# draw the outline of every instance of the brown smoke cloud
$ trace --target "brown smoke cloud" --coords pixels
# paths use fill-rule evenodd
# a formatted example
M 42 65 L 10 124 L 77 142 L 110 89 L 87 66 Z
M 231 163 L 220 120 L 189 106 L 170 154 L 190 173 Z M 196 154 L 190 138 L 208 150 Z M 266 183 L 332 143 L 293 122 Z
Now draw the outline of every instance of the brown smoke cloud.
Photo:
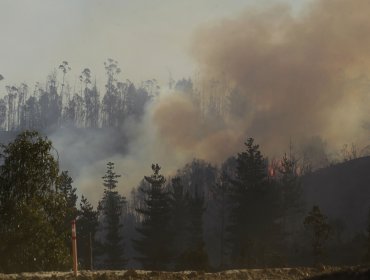
M 224 20 L 204 26 L 198 30 L 195 36 L 192 52 L 199 66 L 202 81 L 216 80 L 225 81 L 233 88 L 237 88 L 240 94 L 240 104 L 246 103 L 245 109 L 236 117 L 229 114 L 225 116 L 223 125 L 216 129 L 207 131 L 206 127 L 212 124 L 212 120 L 200 121 L 199 114 L 189 101 L 173 98 L 156 107 L 154 114 L 156 123 L 163 138 L 168 140 L 169 145 L 185 151 L 191 149 L 200 157 L 219 163 L 226 156 L 241 150 L 244 137 L 251 136 L 257 139 L 267 153 L 282 153 L 289 143 L 290 138 L 298 142 L 310 137 L 319 135 L 330 145 L 337 148 L 345 143 L 355 142 L 361 145 L 369 144 L 370 134 L 366 125 L 370 120 L 369 108 L 370 102 L 370 0 L 323 0 L 311 2 L 300 15 L 294 15 L 288 5 L 277 5 L 256 9 L 250 8 L 237 17 Z M 209 94 L 214 94 L 209 87 Z
M 165 175 L 172 175 L 186 163 L 195 157 L 218 163 L 243 149 L 243 143 L 246 137 L 254 137 L 264 153 L 270 156 L 280 155 L 288 150 L 290 137 L 296 145 L 314 136 L 320 136 L 331 147 L 337 151 L 344 143 L 356 143 L 360 147 L 370 144 L 370 2 L 366 0 L 322 0 L 312 2 L 298 15 L 293 13 L 288 5 L 278 5 L 255 9 L 250 8 L 236 17 L 215 22 L 202 27 L 195 34 L 192 52 L 198 64 L 201 76 L 196 82 L 196 88 L 202 92 L 201 98 L 195 101 L 186 94 L 164 93 L 148 106 L 143 122 L 125 125 L 124 131 L 129 131 L 133 139 L 128 148 L 128 154 L 114 156 L 97 161 L 91 166 L 87 166 L 76 181 L 83 193 L 95 186 L 96 192 L 89 191 L 91 200 L 96 202 L 102 195 L 101 176 L 105 173 L 105 163 L 110 160 L 116 163 L 117 172 L 122 175 L 119 190 L 127 194 L 146 175 L 150 175 L 152 162 L 159 162 Z M 220 103 L 223 119 L 213 115 L 204 115 L 204 104 L 210 96 Z M 233 88 L 238 90 L 233 104 L 229 104 L 229 96 Z M 324 146 L 318 137 L 311 146 Z M 216 87 L 208 81 L 219 81 L 220 86 Z M 309 153 L 315 153 L 313 147 Z M 232 112 L 226 113 L 231 108 Z
M 153 109 L 153 121 L 158 130 L 158 135 L 165 143 L 172 154 L 185 154 L 187 159 L 196 158 L 205 159 L 217 163 L 231 155 L 230 151 L 234 149 L 242 138 L 240 133 L 230 126 L 215 130 L 211 128 L 212 121 L 202 120 L 202 115 L 199 106 L 196 106 L 189 97 L 181 94 L 172 94 L 160 100 Z

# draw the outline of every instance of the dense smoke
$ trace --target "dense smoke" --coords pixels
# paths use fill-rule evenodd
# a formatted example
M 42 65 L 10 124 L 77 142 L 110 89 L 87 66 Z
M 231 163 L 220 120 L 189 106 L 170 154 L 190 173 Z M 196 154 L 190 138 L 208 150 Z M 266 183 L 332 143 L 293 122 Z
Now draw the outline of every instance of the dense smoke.
M 85 163 L 76 181 L 82 193 L 97 193 L 92 200 L 96 201 L 102 192 L 90 192 L 92 186 L 99 186 L 108 159 L 116 162 L 117 172 L 123 175 L 120 184 L 121 191 L 127 193 L 146 174 L 150 173 L 150 163 L 157 162 L 162 166 L 165 174 L 172 174 L 185 163 L 195 157 L 218 163 L 242 149 L 245 137 L 254 137 L 267 155 L 280 155 L 288 149 L 290 138 L 295 143 L 303 143 L 315 136 L 316 142 L 338 150 L 344 143 L 355 143 L 361 148 L 369 143 L 370 97 L 369 91 L 370 55 L 370 1 L 325 0 L 312 2 L 297 15 L 286 5 L 278 5 L 261 8 L 249 8 L 236 17 L 213 22 L 196 30 L 192 52 L 198 64 L 201 75 L 195 85 L 201 92 L 202 98 L 196 102 L 187 94 L 164 93 L 148 106 L 146 114 L 140 124 L 126 123 L 122 129 L 131 139 L 122 153 L 111 153 L 106 156 L 95 156 Z M 205 116 L 202 107 L 209 96 L 220 101 L 220 110 L 222 117 Z M 216 90 L 211 86 L 205 86 L 210 80 L 223 82 L 225 90 Z M 111 138 L 104 134 L 103 143 Z
M 346 143 L 356 143 L 362 147 L 369 141 L 369 130 L 365 128 L 370 118 L 368 107 L 370 100 L 368 75 L 370 68 L 370 20 L 368 16 L 370 9 L 370 1 L 325 0 L 313 2 L 303 10 L 302 14 L 294 15 L 288 5 L 278 5 L 255 9 L 250 8 L 237 17 L 210 24 L 197 31 L 192 51 L 199 65 L 202 80 L 228 81 L 229 87 L 238 88 L 239 96 L 234 102 L 248 104 L 240 115 L 228 115 L 222 128 L 202 137 L 196 132 L 200 129 L 194 122 L 194 113 L 185 102 L 182 107 L 177 100 L 172 100 L 173 104 L 166 104 L 164 109 L 175 108 L 176 113 L 168 112 L 169 117 L 163 116 L 157 119 L 163 137 L 171 139 L 171 143 L 187 150 L 184 140 L 200 155 L 212 160 L 223 160 L 226 154 L 232 154 L 240 149 L 239 143 L 247 136 L 254 136 L 268 153 L 281 150 L 288 145 L 290 138 L 295 142 L 301 142 L 313 136 L 321 136 L 329 146 L 337 148 Z M 186 125 L 175 125 L 173 116 L 179 124 L 192 122 Z M 188 132 L 184 138 L 184 128 Z

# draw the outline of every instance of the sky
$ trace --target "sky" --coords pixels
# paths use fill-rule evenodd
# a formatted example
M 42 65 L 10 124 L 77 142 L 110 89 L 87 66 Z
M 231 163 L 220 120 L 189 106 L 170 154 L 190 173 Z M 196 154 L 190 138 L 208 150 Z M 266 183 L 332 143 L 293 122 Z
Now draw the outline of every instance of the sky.
M 47 76 L 64 60 L 68 61 L 72 69 L 67 80 L 73 85 L 84 68 L 90 68 L 98 84 L 103 85 L 105 80 L 103 63 L 108 57 L 118 61 L 122 70 L 121 78 L 137 82 L 155 78 L 162 84 L 166 84 L 171 74 L 174 79 L 194 76 L 197 71 L 197 66 L 189 51 L 194 31 L 201 26 L 226 17 L 231 17 L 252 6 L 276 4 L 275 0 L 189 0 L 185 1 L 163 0 L 142 0 L 138 1 L 116 0 L 67 0 L 61 1 L 39 0 L 0 0 L 0 74 L 4 75 L 3 86 L 0 90 L 4 90 L 4 85 L 15 85 L 26 83 L 31 86 L 37 82 L 45 82 Z M 286 0 L 278 2 L 290 3 L 294 9 L 300 9 L 308 0 Z

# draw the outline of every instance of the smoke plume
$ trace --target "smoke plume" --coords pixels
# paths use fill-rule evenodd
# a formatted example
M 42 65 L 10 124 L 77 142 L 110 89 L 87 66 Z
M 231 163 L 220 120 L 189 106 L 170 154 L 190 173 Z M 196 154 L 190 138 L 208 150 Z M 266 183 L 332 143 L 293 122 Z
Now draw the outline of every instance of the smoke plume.
M 365 0 L 354 1 L 340 0 L 314 1 L 299 14 L 294 14 L 288 5 L 276 5 L 263 8 L 250 8 L 237 17 L 226 19 L 203 26 L 196 32 L 192 52 L 198 64 L 201 75 L 201 82 L 213 80 L 226 82 L 229 87 L 237 89 L 240 95 L 234 102 L 248 105 L 236 116 L 228 113 L 222 127 L 205 134 L 196 121 L 198 112 L 194 112 L 188 103 L 175 100 L 166 100 L 166 104 L 159 106 L 156 120 L 163 137 L 178 148 L 195 151 L 196 155 L 217 162 L 240 150 L 242 141 L 248 136 L 255 137 L 267 153 L 281 152 L 291 139 L 299 143 L 312 136 L 320 136 L 331 146 L 336 148 L 346 143 L 357 143 L 362 146 L 369 142 L 369 130 L 366 125 L 370 119 L 369 109 L 370 99 L 369 88 L 370 58 L 370 2 Z M 209 87 L 206 91 L 210 94 L 227 94 L 226 92 L 216 93 Z M 230 107 L 229 99 L 225 98 L 224 107 Z M 211 125 L 213 120 L 209 120 L 203 126 Z
M 165 174 L 172 174 L 185 163 L 195 157 L 218 163 L 242 149 L 245 137 L 254 137 L 266 155 L 281 154 L 288 148 L 290 138 L 296 143 L 301 143 L 314 136 L 319 136 L 327 145 L 336 149 L 345 143 L 357 143 L 360 147 L 369 144 L 370 98 L 369 88 L 370 58 L 370 0 L 323 0 L 313 1 L 298 14 L 294 14 L 288 5 L 276 5 L 263 8 L 249 8 L 236 17 L 222 20 L 201 27 L 195 32 L 192 53 L 199 66 L 200 76 L 195 85 L 201 92 L 201 98 L 196 101 L 185 94 L 164 93 L 149 106 L 142 122 L 138 124 L 126 123 L 123 129 L 128 136 L 129 142 L 122 153 L 97 153 L 83 164 L 76 181 L 82 193 L 89 193 L 95 202 L 102 192 L 101 178 L 104 174 L 106 161 L 115 161 L 117 173 L 124 175 L 120 182 L 120 191 L 126 193 L 142 179 L 143 175 L 150 174 L 150 164 L 157 161 L 163 168 Z M 211 100 L 217 100 L 219 114 L 204 114 L 204 105 Z M 70 152 L 71 162 L 79 162 L 78 153 Z M 215 89 L 208 81 L 218 81 L 223 85 Z M 106 143 L 112 137 L 105 135 L 99 142 Z M 109 145 L 98 144 L 97 148 L 105 151 Z M 70 150 L 68 142 L 59 144 Z

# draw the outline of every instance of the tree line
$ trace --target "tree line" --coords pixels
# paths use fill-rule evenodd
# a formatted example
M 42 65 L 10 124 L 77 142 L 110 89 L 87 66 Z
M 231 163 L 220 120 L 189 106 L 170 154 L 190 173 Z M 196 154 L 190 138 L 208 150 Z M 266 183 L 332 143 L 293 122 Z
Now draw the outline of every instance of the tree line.
M 103 96 L 101 97 L 96 83 L 93 79 L 93 74 L 89 68 L 83 69 L 76 84 L 72 87 L 67 81 L 67 76 L 71 68 L 67 61 L 63 61 L 57 70 L 53 71 L 48 77 L 45 86 L 37 83 L 32 90 L 25 82 L 18 86 L 6 86 L 6 95 L 0 99 L 0 129 L 4 131 L 37 130 L 48 130 L 68 126 L 84 128 L 119 127 L 123 121 L 129 118 L 140 118 L 144 112 L 145 106 L 150 99 L 158 93 L 159 87 L 155 79 L 143 82 L 137 87 L 130 80 L 118 81 L 118 75 L 121 71 L 117 61 L 109 58 L 104 64 L 107 79 Z
M 64 61 L 48 75 L 45 84 L 37 82 L 33 88 L 25 83 L 18 85 L 5 85 L 5 93 L 0 100 L 0 131 L 19 131 L 28 130 L 49 131 L 64 127 L 89 128 L 114 128 L 121 127 L 124 122 L 130 119 L 138 120 L 142 117 L 149 102 L 157 97 L 161 89 L 156 79 L 151 79 L 135 84 L 128 79 L 120 80 L 121 68 L 116 60 L 109 58 L 104 63 L 106 81 L 102 92 L 97 84 L 92 71 L 88 68 L 83 69 L 72 86 L 68 81 L 69 73 L 71 69 L 69 62 Z M 222 123 L 222 119 L 226 112 L 236 116 L 242 113 L 246 101 L 237 89 L 229 88 L 226 84 L 211 80 L 201 86 L 196 87 L 191 79 L 181 79 L 177 81 L 170 78 L 167 87 L 172 91 L 176 91 L 187 95 L 200 110 L 203 118 Z M 203 92 L 205 88 L 209 89 L 207 93 Z M 0 81 L 5 80 L 0 74 Z
M 201 160 L 194 160 L 182 168 L 171 178 L 164 177 L 158 164 L 152 164 L 152 173 L 144 177 L 138 187 L 132 190 L 128 199 L 117 190 L 120 175 L 116 173 L 114 163 L 109 162 L 102 183 L 103 195 L 95 209 L 83 194 L 79 201 L 72 180 L 67 171 L 59 170 L 57 154 L 49 140 L 34 131 L 24 131 L 8 144 L 1 146 L 0 189 L 0 272 L 63 270 L 71 268 L 70 245 L 70 224 L 73 219 L 77 219 L 78 260 L 82 268 L 109 269 L 142 268 L 152 270 L 219 270 L 231 268 L 250 268 L 280 266 L 310 265 L 319 263 L 346 264 L 369 262 L 370 250 L 370 233 L 369 229 L 362 235 L 346 241 L 338 237 L 339 229 L 323 214 L 317 205 L 310 209 L 305 208 L 298 163 L 292 155 L 285 155 L 273 169 L 252 138 L 247 139 L 244 150 L 217 167 Z

